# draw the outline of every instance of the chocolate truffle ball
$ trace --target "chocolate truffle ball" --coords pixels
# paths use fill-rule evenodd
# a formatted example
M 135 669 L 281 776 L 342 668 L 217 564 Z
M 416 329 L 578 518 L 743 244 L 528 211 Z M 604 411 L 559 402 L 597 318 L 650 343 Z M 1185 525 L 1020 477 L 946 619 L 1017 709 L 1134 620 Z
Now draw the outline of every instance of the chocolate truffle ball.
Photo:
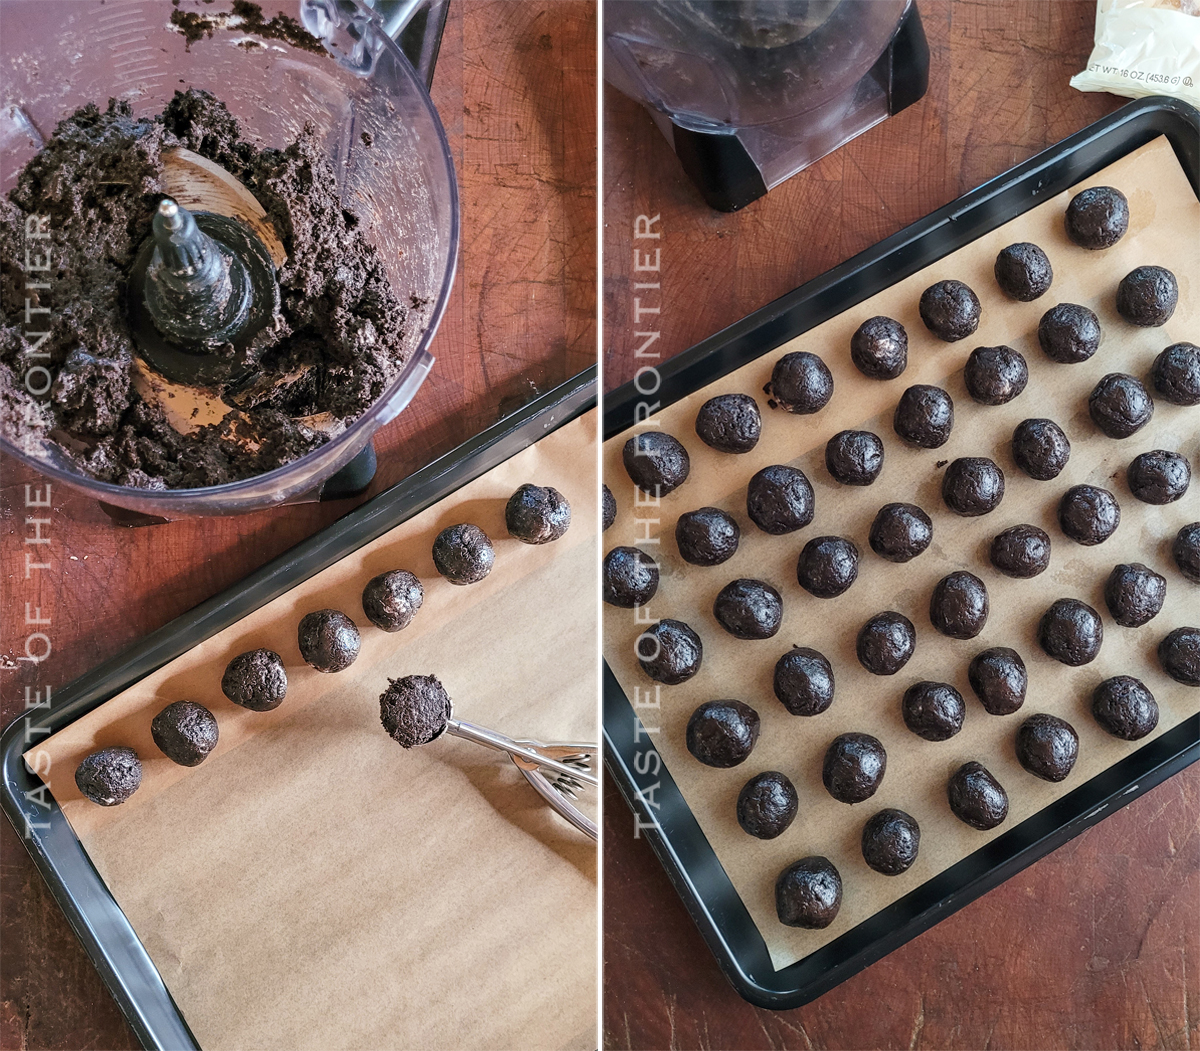
M 921 384 L 910 387 L 902 394 L 893 415 L 893 425 L 896 435 L 910 445 L 931 449 L 940 447 L 949 439 L 954 420 L 953 402 L 949 394 L 939 387 Z
M 834 921 L 840 908 L 842 896 L 842 883 L 836 867 L 824 856 L 811 856 L 792 863 L 781 872 L 776 881 L 775 894 L 777 915 L 781 923 L 792 927 L 808 929 L 824 929 Z
M 826 445 L 825 460 L 828 471 L 835 480 L 843 485 L 864 486 L 872 484 L 880 474 L 884 459 L 884 447 L 880 438 L 870 431 L 844 430 L 833 436 Z
M 1165 673 L 1177 681 L 1189 686 L 1200 686 L 1200 628 L 1192 627 L 1181 627 L 1170 632 L 1160 643 L 1157 649 L 1157 653 L 1160 664 Z
M 1106 604 L 1115 622 L 1122 627 L 1139 627 L 1148 622 L 1161 611 L 1166 595 L 1166 579 L 1142 563 L 1116 565 L 1105 583 L 1104 595 Z
M 885 380 L 897 378 L 906 369 L 908 343 L 906 331 L 898 321 L 884 316 L 876 316 L 867 320 L 856 330 L 851 340 L 851 359 L 855 366 L 868 378 Z
M 759 409 L 754 399 L 747 395 L 735 393 L 717 396 L 706 401 L 699 411 L 695 425 L 696 433 L 705 444 L 721 452 L 739 454 L 751 451 L 760 440 L 762 424 Z
M 773 465 L 762 469 L 750 479 L 747 492 L 747 513 L 751 520 L 763 531 L 773 535 L 781 535 L 798 530 L 812 522 L 815 510 L 814 494 L 810 482 L 800 469 L 784 465 Z
M 1078 735 L 1072 726 L 1064 720 L 1049 714 L 1039 713 L 1031 716 L 1022 723 L 1017 732 L 1015 744 L 1017 758 L 1023 768 L 1041 779 L 1054 783 L 1061 782 L 1070 774 L 1078 756 Z
M 973 658 L 968 669 L 969 683 L 984 708 L 989 714 L 1001 716 L 1011 714 L 1019 709 L 1024 702 L 1028 685 L 1028 676 L 1024 662 L 1016 651 L 1007 647 L 994 647 L 982 651 Z
M 1070 240 L 1080 247 L 1091 250 L 1105 249 L 1116 243 L 1127 232 L 1129 219 L 1128 201 L 1120 191 L 1112 187 L 1100 186 L 1084 190 L 1074 196 L 1068 205 L 1065 217 L 1066 232 Z
M 630 438 L 623 447 L 622 457 L 625 468 L 631 479 L 642 491 L 652 496 L 664 496 L 674 491 L 686 481 L 690 472 L 690 459 L 684 446 L 673 436 L 662 431 L 648 430 Z
M 943 477 L 942 488 L 943 499 L 949 509 L 964 517 L 975 517 L 989 513 L 999 505 L 1004 495 L 1005 485 L 1003 472 L 995 462 L 985 457 L 963 457 L 955 460 L 948 467 Z
M 332 609 L 322 609 L 303 616 L 298 628 L 298 645 L 302 657 L 310 666 L 323 673 L 333 673 L 341 671 L 350 666 L 358 656 L 361 643 L 360 635 L 356 625 L 349 617 L 340 611 Z
M 93 803 L 105 807 L 120 805 L 129 799 L 140 786 L 142 775 L 142 768 L 135 750 L 127 747 L 110 747 L 90 753 L 80 762 L 75 771 L 75 782 L 80 792 Z
M 408 626 L 423 603 L 423 586 L 413 573 L 402 570 L 392 570 L 378 575 L 371 579 L 365 587 L 362 596 L 362 607 L 367 618 L 376 626 L 387 632 L 397 632 Z
M 1066 665 L 1075 667 L 1084 665 L 1094 660 L 1100 651 L 1103 639 L 1103 630 L 1100 616 L 1092 607 L 1076 599 L 1063 598 L 1055 601 L 1040 618 L 1038 629 L 1039 643 L 1046 654 Z
M 958 639 L 968 639 L 976 637 L 983 629 L 989 613 L 989 598 L 983 581 L 968 571 L 955 571 L 942 578 L 932 592 L 929 610 L 931 623 L 941 634 Z
M 384 730 L 405 749 L 429 743 L 444 734 L 452 709 L 451 700 L 439 680 L 435 676 L 412 675 L 389 680 L 389 685 L 380 698 L 380 717 Z
M 976 402 L 991 406 L 1006 404 L 1020 395 L 1027 385 L 1029 376 L 1027 364 L 1021 353 L 1004 345 L 993 347 L 979 347 L 974 349 L 969 357 L 964 370 L 964 381 L 969 394 Z
M 887 759 L 883 744 L 872 735 L 861 733 L 844 733 L 835 738 L 828 747 L 823 760 L 822 779 L 824 786 L 834 799 L 849 805 L 864 801 L 875 793 L 885 774 Z
M 1053 277 L 1053 271 L 1049 259 L 1041 248 L 1031 243 L 1023 242 L 1008 246 L 1000 251 L 994 264 L 994 274 L 998 285 L 1009 298 L 1022 302 L 1027 302 L 1037 299 L 1050 288 Z
M 1121 517 L 1120 508 L 1113 494 L 1105 489 L 1089 485 L 1077 485 L 1068 489 L 1060 500 L 1057 511 L 1058 522 L 1064 534 L 1084 546 L 1094 546 L 1103 542 L 1113 535 L 1119 525 Z
M 1200 585 L 1200 521 L 1181 527 L 1172 544 L 1172 557 L 1179 570 L 1185 578 Z
M 1153 363 L 1151 377 L 1156 393 L 1166 401 L 1176 405 L 1193 406 L 1200 404 L 1200 347 L 1190 342 L 1179 342 L 1169 346 L 1158 355 Z
M 603 531 L 605 531 L 615 522 L 617 514 L 616 500 L 612 492 L 606 484 L 602 484 L 602 519 Z
M 566 533 L 571 523 L 571 507 L 566 498 L 554 488 L 523 484 L 516 490 L 507 503 L 505 511 L 506 526 L 510 535 L 527 544 L 539 545 L 555 541 Z
M 955 816 L 972 827 L 982 831 L 993 829 L 1004 821 L 1008 812 L 1008 797 L 1004 789 L 989 771 L 979 763 L 973 761 L 965 764 L 952 775 L 946 788 L 950 807 Z
M 179 765 L 192 768 L 203 762 L 216 746 L 219 736 L 217 720 L 207 708 L 195 702 L 183 700 L 170 703 L 154 717 L 151 724 L 151 731 L 154 742 L 167 758 Z
M 1154 408 L 1152 400 L 1142 383 L 1134 377 L 1125 374 L 1111 373 L 1101 379 L 1090 394 L 1088 402 L 1089 414 L 1098 428 L 1110 438 L 1121 439 L 1129 437 L 1148 423 L 1153 414 Z
M 737 820 L 742 829 L 750 835 L 765 840 L 776 838 L 790 826 L 796 817 L 798 806 L 798 794 L 790 779 L 779 771 L 766 771 L 753 777 L 744 785 L 739 794 L 736 809 Z
M 698 672 L 702 663 L 703 649 L 700 638 L 686 623 L 671 619 L 664 619 L 647 629 L 637 640 L 636 649 L 640 666 L 650 678 L 667 685 L 678 685 L 688 680 Z
M 797 716 L 813 716 L 827 710 L 834 701 L 835 683 L 834 674 L 830 663 L 818 650 L 796 646 L 779 658 L 774 671 L 773 686 L 775 695 L 790 713 Z
M 1108 733 L 1123 740 L 1131 741 L 1138 740 L 1152 732 L 1157 726 L 1159 719 L 1159 708 L 1151 691 L 1137 678 L 1126 675 L 1119 675 L 1103 681 L 1094 690 L 1092 700 L 1092 713 L 1098 724 Z
M 1062 429 L 1050 419 L 1036 418 L 1023 421 L 1014 429 L 1011 446 L 1012 455 L 1018 467 L 1031 478 L 1042 481 L 1051 480 L 1058 476 L 1068 463 L 1071 449 L 1070 443 Z
M 1063 364 L 1081 363 L 1091 358 L 1097 351 L 1101 336 L 1099 320 L 1092 310 L 1077 304 L 1063 303 L 1052 308 L 1043 315 L 1038 325 L 1038 340 L 1043 351 L 1051 360 Z
M 832 397 L 834 384 L 831 372 L 820 357 L 808 352 L 799 351 L 786 354 L 774 365 L 771 380 L 765 389 L 779 407 L 792 414 L 812 414 L 823 408 Z
M 932 539 L 932 522 L 922 509 L 913 504 L 899 503 L 890 503 L 881 508 L 873 520 L 869 533 L 869 544 L 874 552 L 889 561 L 897 563 L 909 562 L 927 549 Z
M 823 536 L 808 541 L 798 558 L 797 579 L 803 588 L 817 598 L 832 598 L 842 594 L 853 584 L 858 575 L 859 553 L 853 542 L 845 538 L 833 536 Z
M 1175 502 L 1185 495 L 1190 484 L 1191 470 L 1187 460 L 1175 452 L 1164 450 L 1155 450 L 1138 455 L 1127 468 L 1127 483 L 1134 496 L 1145 503 L 1161 505 Z
M 910 659 L 915 649 L 915 630 L 910 620 L 898 612 L 885 611 L 870 618 L 859 631 L 856 640 L 856 654 L 863 667 L 873 675 L 892 675 L 899 671 Z
M 760 730 L 760 720 L 756 710 L 738 700 L 717 700 L 701 704 L 689 718 L 686 730 L 686 742 L 689 752 L 703 764 L 718 768 L 729 768 L 740 764 L 749 756 L 757 741 Z
M 1125 276 L 1119 284 L 1116 299 L 1117 312 L 1127 321 L 1141 327 L 1156 327 L 1164 324 L 1172 317 L 1178 302 L 1178 287 L 1175 276 L 1170 270 L 1157 266 L 1140 266 Z
M 688 563 L 699 566 L 714 566 L 726 561 L 736 553 L 740 539 L 740 529 L 733 517 L 718 508 L 705 507 L 681 515 L 677 521 L 675 532 L 676 541 L 681 557 Z
M 965 706 L 961 694 L 950 684 L 938 682 L 922 681 L 914 684 L 905 691 L 902 701 L 902 714 L 906 727 L 916 735 L 926 740 L 937 742 L 948 740 L 961 730 L 965 716 Z
M 717 595 L 713 605 L 713 615 L 725 630 L 736 638 L 749 640 L 770 638 L 778 632 L 782 618 L 782 603 L 780 593 L 769 584 L 760 580 L 741 578 L 728 583 Z
M 1051 551 L 1050 537 L 1038 527 L 1022 524 L 1006 529 L 993 538 L 990 547 L 990 561 L 996 569 L 1008 576 L 1016 578 L 1029 578 L 1039 575 L 1049 566 Z
M 604 559 L 602 569 L 602 586 L 603 598 L 606 603 L 622 608 L 633 608 L 646 605 L 657 591 L 660 579 L 659 567 L 652 557 L 636 547 L 620 546 L 609 551 Z
M 861 837 L 861 848 L 864 860 L 871 869 L 884 875 L 895 876 L 907 871 L 915 861 L 919 852 L 920 830 L 917 821 L 907 813 L 897 809 L 887 808 L 876 813 L 864 824 Z
M 222 678 L 221 687 L 224 694 L 231 702 L 253 711 L 263 712 L 272 710 L 280 705 L 285 698 L 288 682 L 283 661 L 279 654 L 268 649 L 257 649 L 237 655 L 227 665 Z
M 432 550 L 433 560 L 438 572 L 452 584 L 465 586 L 483 580 L 492 570 L 495 560 L 495 552 L 489 537 L 479 527 L 472 524 L 458 524 L 443 529 L 435 539 Z
M 946 280 L 935 283 L 922 293 L 919 304 L 919 313 L 926 327 L 938 338 L 946 342 L 953 342 L 963 339 L 975 332 L 979 324 L 981 312 L 980 302 L 974 292 L 965 283 L 955 280 Z

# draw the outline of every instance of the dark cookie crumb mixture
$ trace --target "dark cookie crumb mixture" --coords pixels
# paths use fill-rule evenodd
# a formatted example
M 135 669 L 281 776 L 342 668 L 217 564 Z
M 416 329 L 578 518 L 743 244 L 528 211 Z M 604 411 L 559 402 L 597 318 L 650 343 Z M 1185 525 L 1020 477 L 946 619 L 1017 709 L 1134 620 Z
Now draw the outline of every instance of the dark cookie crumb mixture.
M 603 531 L 606 531 L 615 522 L 617 515 L 617 509 L 615 497 L 609 487 L 605 483 L 602 486 L 602 521 Z
M 1008 576 L 1016 578 L 1030 578 L 1038 575 L 1048 569 L 1051 553 L 1051 543 L 1049 535 L 1036 526 L 1024 524 L 1008 528 L 992 539 L 989 552 L 990 561 L 996 569 Z
M 1011 451 L 1017 466 L 1031 478 L 1041 481 L 1051 480 L 1058 476 L 1068 463 L 1071 450 L 1070 442 L 1060 426 L 1050 419 L 1034 418 L 1022 421 L 1014 430 L 1011 445 Z
M 983 581 L 972 573 L 965 571 L 955 571 L 942 578 L 935 586 L 930 599 L 929 614 L 931 622 L 940 633 L 949 637 L 962 640 L 974 638 L 984 629 L 989 613 L 989 597 Z
M 905 563 L 918 556 L 927 549 L 932 540 L 932 522 L 929 516 L 917 505 L 902 503 L 891 503 L 882 507 L 875 517 L 869 531 L 869 543 L 873 551 L 881 557 L 895 563 Z
M 675 534 L 677 546 L 682 558 L 690 564 L 707 567 L 723 563 L 735 554 L 740 542 L 740 529 L 735 519 L 724 511 L 713 507 L 704 507 L 680 516 L 676 524 Z
M 224 694 L 231 702 L 253 711 L 264 712 L 278 707 L 285 698 L 288 684 L 284 663 L 280 655 L 268 649 L 256 649 L 236 656 L 228 663 L 222 678 L 221 687 Z
M 804 547 L 796 564 L 796 580 L 804 590 L 818 598 L 836 598 L 850 587 L 858 578 L 858 550 L 853 541 L 841 536 L 818 536 L 809 541 Z
M 1187 459 L 1174 452 L 1166 450 L 1153 450 L 1137 456 L 1127 467 L 1126 477 L 1130 490 L 1136 498 L 1148 504 L 1163 505 L 1175 502 L 1186 494 L 1191 480 L 1191 469 Z
M 968 669 L 968 676 L 971 687 L 988 713 L 999 716 L 1011 714 L 1020 709 L 1024 702 L 1028 685 L 1028 677 L 1025 665 L 1018 652 L 1008 647 L 994 647 L 983 651 L 973 658 Z
M 952 812 L 967 825 L 985 832 L 1000 825 L 1007 817 L 1009 805 L 1007 793 L 1002 786 L 982 764 L 974 761 L 965 764 L 952 775 L 947 785 L 948 801 Z
M 788 926 L 805 929 L 824 929 L 834 921 L 840 908 L 842 897 L 842 884 L 840 875 L 833 863 L 823 856 L 811 856 L 799 860 L 786 867 L 777 878 L 775 888 L 776 911 L 780 922 Z
M 1142 327 L 1157 327 L 1165 324 L 1172 317 L 1178 302 L 1178 286 L 1174 274 L 1168 269 L 1157 266 L 1141 266 L 1127 274 L 1119 283 L 1116 298 L 1116 310 L 1127 322 Z
M 1136 628 L 1146 624 L 1161 611 L 1166 597 L 1166 579 L 1142 563 L 1116 565 L 1105 583 L 1104 596 L 1106 604 L 1115 622 L 1122 627 Z
M 538 545 L 549 543 L 561 538 L 567 531 L 571 522 L 571 507 L 567 499 L 554 488 L 523 484 L 512 495 L 506 505 L 505 512 L 506 525 L 510 535 L 527 544 Z
M 1078 304 L 1062 303 L 1048 310 L 1040 320 L 1037 333 L 1040 346 L 1048 358 L 1061 364 L 1076 364 L 1090 359 L 1096 352 L 1100 344 L 1101 332 L 1098 317 L 1089 309 Z
M 701 704 L 689 718 L 686 729 L 686 745 L 690 753 L 703 764 L 718 768 L 729 768 L 740 764 L 749 756 L 758 739 L 761 722 L 756 711 L 741 701 L 733 700 L 717 700 Z
M 760 640 L 770 638 L 778 632 L 782 619 L 782 601 L 779 593 L 772 585 L 760 580 L 742 578 L 730 582 L 718 593 L 713 605 L 713 615 L 725 630 L 736 638 L 746 640 Z
M 793 784 L 786 775 L 778 771 L 766 771 L 751 778 L 739 792 L 736 808 L 737 821 L 742 829 L 750 835 L 763 840 L 777 838 L 794 822 L 798 808 L 798 794 Z
M 389 685 L 380 698 L 380 718 L 385 731 L 399 744 L 406 749 L 429 743 L 444 734 L 452 709 L 451 699 L 436 676 L 411 675 L 396 679 L 389 679 Z
M 795 531 L 811 523 L 815 512 L 814 493 L 810 482 L 800 469 L 785 465 L 773 465 L 762 469 L 751 478 L 747 490 L 747 512 L 752 521 L 763 531 L 773 535 L 781 535 Z
M 760 439 L 762 426 L 761 416 L 755 399 L 743 394 L 728 394 L 715 397 L 706 401 L 699 411 L 695 425 L 696 434 L 708 445 L 721 452 L 740 454 L 752 451 Z
M 492 572 L 495 561 L 495 553 L 491 540 L 483 530 L 472 524 L 457 524 L 441 530 L 435 539 L 432 549 L 432 555 L 435 566 L 440 574 L 453 584 L 465 586 L 481 581 Z
M 815 649 L 796 646 L 782 656 L 776 664 L 773 677 L 773 688 L 775 695 L 791 715 L 799 716 L 815 716 L 828 709 L 834 700 L 835 680 L 831 664 L 825 656 Z
M 623 463 L 630 478 L 641 490 L 651 496 L 659 497 L 671 493 L 686 481 L 690 472 L 690 458 L 684 446 L 674 436 L 658 431 L 647 431 L 629 438 L 622 450 Z
M 700 637 L 686 623 L 671 619 L 664 619 L 649 628 L 637 639 L 636 650 L 641 668 L 652 679 L 667 685 L 679 685 L 694 676 L 700 669 L 703 657 L 703 647 Z
M 1133 376 L 1117 373 L 1112 373 L 1105 376 L 1098 382 L 1089 396 L 1088 403 L 1089 414 L 1098 428 L 1110 438 L 1123 439 L 1135 433 L 1147 424 L 1153 415 L 1154 407 L 1152 399 L 1142 383 Z
M 1152 732 L 1157 726 L 1159 719 L 1159 709 L 1154 696 L 1141 680 L 1127 675 L 1119 675 L 1103 681 L 1094 690 L 1092 698 L 1092 713 L 1098 724 L 1108 733 L 1123 740 L 1131 741 L 1138 740 Z
M 79 472 L 108 483 L 143 488 L 201 488 L 252 477 L 301 457 L 329 439 L 297 419 L 325 412 L 346 423 L 357 418 L 398 376 L 407 358 L 403 340 L 408 315 L 390 286 L 384 265 L 350 213 L 343 210 L 334 173 L 314 131 L 307 129 L 286 150 L 262 149 L 241 138 L 239 126 L 223 104 L 208 93 L 192 90 L 177 94 L 158 117 L 134 117 L 129 102 L 112 100 L 105 111 L 90 103 L 59 124 L 44 148 L 27 164 L 0 209 L 0 274 L 9 310 L 0 329 L 0 430 L 14 443 L 49 436 Z M 270 385 L 265 394 L 229 385 L 218 393 L 238 407 L 221 422 L 184 435 L 173 430 L 160 406 L 143 400 L 134 385 L 136 351 L 123 304 L 127 276 L 164 194 L 164 152 L 183 146 L 225 168 L 259 200 L 288 255 L 278 272 L 282 307 L 275 323 L 257 336 L 253 351 L 259 372 L 268 377 L 302 376 L 296 382 Z M 29 351 L 20 305 L 28 295 L 32 309 L 45 308 L 49 335 L 36 349 L 54 380 L 44 405 L 31 397 L 18 379 Z M 25 248 L 44 246 L 56 265 L 50 291 L 25 290 Z M 25 243 L 26 220 L 47 215 L 49 239 Z M 235 439 L 234 428 L 255 434 L 259 446 Z
M 906 369 L 908 343 L 906 331 L 898 321 L 884 316 L 876 316 L 864 321 L 851 337 L 851 358 L 854 365 L 868 378 L 885 380 L 897 378 Z
M 946 342 L 953 342 L 963 339 L 975 332 L 979 324 L 981 312 L 980 302 L 972 289 L 961 281 L 953 280 L 943 280 L 932 285 L 922 293 L 919 303 L 919 313 L 926 327 L 938 338 Z
M 856 638 L 856 654 L 860 663 L 867 671 L 877 675 L 892 675 L 899 671 L 910 660 L 915 648 L 915 629 L 908 617 L 894 611 L 885 611 L 870 618 L 860 630 Z
M 944 445 L 949 438 L 954 424 L 954 411 L 952 398 L 945 390 L 931 385 L 915 385 L 905 390 L 898 403 L 893 416 L 893 425 L 896 435 L 909 444 L 928 449 L 934 449 Z
M 1120 524 L 1121 514 L 1119 505 L 1114 495 L 1109 490 L 1089 485 L 1077 485 L 1068 489 L 1061 498 L 1057 510 L 1058 522 L 1064 534 L 1069 538 L 1084 546 L 1093 546 L 1102 543 L 1112 536 Z
M 877 790 L 886 772 L 887 760 L 886 752 L 881 742 L 871 734 L 851 732 L 842 734 L 835 738 L 827 748 L 822 764 L 822 781 L 826 789 L 834 799 L 847 804 L 855 804 L 870 798 Z
M 1069 203 L 1065 215 L 1066 232 L 1070 240 L 1080 247 L 1091 250 L 1101 250 L 1112 246 L 1127 232 L 1129 220 L 1129 211 L 1127 199 L 1118 189 L 1105 186 L 1087 188 L 1075 195 Z
M 362 594 L 362 609 L 371 623 L 385 631 L 400 631 L 410 625 L 425 599 L 425 589 L 414 575 L 403 569 L 392 569 L 368 580 Z
M 964 370 L 964 381 L 969 394 L 976 402 L 991 406 L 1006 404 L 1021 394 L 1027 385 L 1029 376 L 1026 360 L 1019 352 L 1010 347 L 1004 345 L 993 347 L 979 347 L 974 349 L 969 357 Z
M 1038 629 L 1039 644 L 1047 655 L 1071 667 L 1082 666 L 1094 660 L 1100 651 L 1103 640 L 1102 620 L 1096 610 L 1082 601 L 1064 598 L 1055 601 L 1040 618 Z
M 872 484 L 878 477 L 882 469 L 884 460 L 884 444 L 878 436 L 868 431 L 844 430 L 830 438 L 825 448 L 825 462 L 830 475 L 842 485 L 865 486 Z
M 1027 302 L 1037 299 L 1049 289 L 1053 279 L 1053 269 L 1044 251 L 1035 244 L 1023 242 L 1008 246 L 999 252 L 994 265 L 994 273 L 997 283 L 1006 296 L 1020 302 Z
M 204 761 L 218 743 L 219 735 L 217 720 L 207 708 L 196 702 L 181 700 L 169 704 L 154 717 L 151 724 L 151 733 L 155 744 L 165 756 L 178 765 L 193 767 Z
M 805 415 L 812 414 L 824 408 L 832 397 L 834 385 L 832 375 L 822 359 L 815 354 L 801 351 L 786 354 L 775 363 L 770 381 L 764 389 L 775 405 L 790 413 Z
M 902 717 L 908 729 L 916 735 L 928 741 L 937 742 L 948 740 L 961 730 L 966 714 L 962 695 L 949 683 L 922 681 L 911 685 L 905 692 L 902 699 Z
M 110 747 L 89 754 L 80 762 L 75 771 L 74 778 L 79 791 L 93 803 L 104 807 L 120 805 L 129 799 L 139 787 L 142 779 L 142 767 L 136 752 L 129 747 Z
M 652 557 L 636 547 L 620 546 L 609 551 L 604 559 L 602 569 L 602 592 L 604 602 L 617 607 L 630 609 L 645 605 L 657 591 L 660 579 L 659 567 Z
M 333 609 L 323 609 L 306 614 L 298 626 L 298 646 L 302 657 L 310 666 L 323 673 L 335 673 L 348 668 L 357 658 L 361 644 L 361 638 L 357 627 L 351 619 L 340 611 Z
M 1163 671 L 1176 681 L 1189 686 L 1200 687 L 1200 628 L 1192 627 L 1181 627 L 1170 632 L 1160 643 L 1157 649 L 1157 655 Z
M 1005 491 L 1005 479 L 1002 471 L 994 461 L 985 457 L 962 457 L 953 461 L 947 469 L 942 481 L 942 495 L 946 506 L 960 516 L 975 517 L 989 513 L 999 506 Z
M 1200 347 L 1190 342 L 1179 342 L 1166 347 L 1156 358 L 1153 364 L 1151 377 L 1156 393 L 1165 400 L 1173 404 L 1188 406 L 1200 405 Z
M 907 871 L 916 860 L 919 851 L 920 831 L 917 821 L 907 813 L 892 807 L 876 812 L 864 825 L 861 836 L 861 849 L 864 860 L 871 869 L 883 875 L 894 876 Z
M 1184 526 L 1179 530 L 1172 544 L 1172 557 L 1181 574 L 1190 581 L 1200 584 L 1200 522 L 1195 522 Z
M 1023 768 L 1041 779 L 1054 783 L 1061 782 L 1070 774 L 1078 756 L 1079 738 L 1073 727 L 1063 719 L 1044 713 L 1038 713 L 1029 717 L 1018 729 L 1015 744 L 1017 758 Z

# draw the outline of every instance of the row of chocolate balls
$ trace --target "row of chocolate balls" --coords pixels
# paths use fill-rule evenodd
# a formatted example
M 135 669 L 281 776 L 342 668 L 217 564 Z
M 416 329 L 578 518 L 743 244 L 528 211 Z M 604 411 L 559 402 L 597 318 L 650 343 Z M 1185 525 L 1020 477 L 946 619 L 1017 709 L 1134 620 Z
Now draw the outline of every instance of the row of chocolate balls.
M 218 744 L 218 720 L 206 706 L 187 699 L 168 704 L 151 722 L 151 735 L 158 749 L 173 762 L 190 768 L 201 764 Z M 253 711 L 267 712 L 283 703 L 289 685 L 282 656 L 270 649 L 256 649 L 235 656 L 227 665 L 221 681 L 222 692 L 232 702 Z M 358 657 L 362 639 L 356 623 L 341 610 L 323 609 L 304 615 L 297 630 L 297 646 L 304 661 L 318 671 L 332 673 L 347 669 Z M 565 497 L 554 488 L 524 484 L 506 501 L 505 520 L 509 535 L 527 544 L 540 545 L 560 539 L 571 525 L 571 506 Z M 90 753 L 76 766 L 75 781 L 82 794 L 97 805 L 112 806 L 125 802 L 140 786 L 143 767 L 134 749 L 117 745 Z M 495 564 L 495 550 L 489 537 L 475 524 L 458 524 L 439 531 L 431 550 L 437 571 L 454 585 L 468 585 L 484 580 Z M 423 603 L 424 590 L 418 577 L 405 570 L 391 570 L 371 578 L 362 592 L 362 610 L 370 622 L 386 632 L 398 632 L 409 625 Z

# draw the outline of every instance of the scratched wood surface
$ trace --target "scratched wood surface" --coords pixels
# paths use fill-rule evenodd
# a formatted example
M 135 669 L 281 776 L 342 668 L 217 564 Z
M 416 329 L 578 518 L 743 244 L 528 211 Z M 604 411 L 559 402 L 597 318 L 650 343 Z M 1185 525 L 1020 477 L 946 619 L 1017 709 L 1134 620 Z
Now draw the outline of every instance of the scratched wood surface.
M 454 151 L 462 202 L 462 244 L 455 290 L 433 346 L 438 364 L 410 407 L 376 437 L 380 466 L 371 494 L 399 480 L 485 428 L 534 392 L 546 390 L 595 362 L 596 66 L 593 0 L 552 3 L 454 0 L 431 91 Z M 24 484 L 39 478 L 7 458 L 3 462 L 0 550 L 4 569 L 0 693 L 4 723 L 19 714 L 25 685 L 59 687 L 328 524 L 358 504 L 306 505 L 236 518 L 178 522 L 135 530 L 115 528 L 87 498 L 55 486 L 50 534 L 53 569 L 29 582 L 23 578 Z M 137 1043 L 7 822 L 0 820 L 0 860 L 3 890 L 0 983 L 0 1047 L 46 1049 L 137 1048 Z M 37 668 L 14 662 L 25 642 L 20 623 L 27 599 L 51 618 L 52 656 Z
M 645 841 L 635 840 L 632 814 L 611 784 L 605 795 L 604 1042 L 607 1048 L 865 1049 L 902 1048 L 1009 1049 L 1192 1048 L 1200 1023 L 1200 773 L 1192 767 L 817 1001 L 798 1010 L 776 1013 L 751 1008 L 729 987 Z M 662 331 L 654 349 L 668 358 L 1123 104 L 1114 95 L 1077 93 L 1066 84 L 1090 53 L 1095 5 L 1091 0 L 1040 2 L 918 0 L 932 52 L 930 90 L 924 99 L 732 216 L 706 209 L 643 110 L 605 86 L 604 225 L 605 389 L 632 379 L 635 371 L 634 295 L 663 311 L 635 327 Z M 638 214 L 661 215 L 662 240 L 636 242 L 662 248 L 661 294 L 633 290 L 633 223 Z

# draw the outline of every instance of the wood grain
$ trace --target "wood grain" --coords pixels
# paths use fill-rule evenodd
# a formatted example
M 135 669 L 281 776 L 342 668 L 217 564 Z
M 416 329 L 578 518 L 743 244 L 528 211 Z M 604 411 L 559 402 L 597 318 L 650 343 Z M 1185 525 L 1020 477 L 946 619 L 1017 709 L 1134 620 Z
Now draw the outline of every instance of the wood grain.
M 477 433 L 538 391 L 546 391 L 595 361 L 596 64 L 594 0 L 551 3 L 459 1 L 452 4 L 431 92 L 448 134 L 460 182 L 463 239 L 454 292 L 432 348 L 438 363 L 411 406 L 376 437 L 380 471 L 367 496 L 389 486 Z M 48 528 L 53 569 L 28 582 L 23 579 L 25 483 L 42 484 L 38 476 L 7 458 L 2 463 L 0 555 L 5 572 L 0 658 L 3 722 L 22 710 L 24 686 L 61 686 L 343 515 L 359 502 L 297 506 L 235 518 L 183 521 L 140 529 L 117 529 L 87 497 L 55 485 Z M 39 1049 L 136 1048 L 137 1043 L 7 822 L 1 822 L 3 968 L 0 977 L 0 1046 Z M 36 668 L 16 660 L 25 643 L 20 616 L 28 599 L 52 620 L 53 655 Z
M 1192 767 L 815 1002 L 797 1010 L 777 1013 L 751 1008 L 728 985 L 644 839 L 635 839 L 632 814 L 611 784 L 605 795 L 604 1045 L 609 1048 L 915 1049 L 1192 1048 L 1200 1029 L 1200 772 Z M 662 137 L 639 106 L 606 85 L 604 101 L 604 385 L 610 391 L 652 360 L 635 359 L 634 295 L 661 308 L 655 350 L 667 359 L 1125 103 L 1112 95 L 1076 93 L 1067 83 L 1090 53 L 1095 6 L 1091 1 L 919 0 L 931 52 L 930 88 L 925 98 L 731 216 L 706 209 Z M 661 215 L 662 293 L 656 301 L 632 288 L 633 222 L 641 215 Z

